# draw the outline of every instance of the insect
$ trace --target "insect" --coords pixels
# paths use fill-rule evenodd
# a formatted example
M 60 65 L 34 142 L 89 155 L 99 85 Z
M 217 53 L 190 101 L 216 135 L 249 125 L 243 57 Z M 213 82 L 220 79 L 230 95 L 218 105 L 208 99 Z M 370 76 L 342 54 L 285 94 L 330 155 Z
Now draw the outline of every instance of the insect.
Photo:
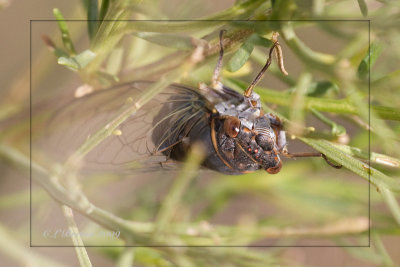
M 223 31 L 220 31 L 220 54 L 213 75 L 211 86 L 202 85 L 197 89 L 177 84 L 172 84 L 142 107 L 119 126 L 118 132 L 103 141 L 85 157 L 88 163 L 117 166 L 121 164 L 129 164 L 133 166 L 135 162 L 140 164 L 156 166 L 161 162 L 182 161 L 193 144 L 201 142 L 206 151 L 206 156 L 202 164 L 206 168 L 226 174 L 242 174 L 262 169 L 271 174 L 277 174 L 282 168 L 281 156 L 290 157 L 323 157 L 328 164 L 336 168 L 342 167 L 330 162 L 323 153 L 288 153 L 286 135 L 282 122 L 278 116 L 270 113 L 265 113 L 261 106 L 260 96 L 252 91 L 272 62 L 272 54 L 275 50 L 281 62 L 281 49 L 277 38 L 273 38 L 274 43 L 270 50 L 267 62 L 243 95 L 223 85 L 219 80 L 224 52 L 223 45 Z M 115 117 L 116 112 L 128 104 L 127 98 L 133 101 L 138 94 L 144 92 L 152 83 L 145 81 L 138 81 L 115 86 L 116 87 L 80 98 L 57 115 L 54 121 L 63 121 L 68 127 L 60 131 L 61 135 L 58 144 L 68 140 L 68 148 L 63 148 L 63 152 L 76 149 L 88 135 L 92 134 L 111 118 Z

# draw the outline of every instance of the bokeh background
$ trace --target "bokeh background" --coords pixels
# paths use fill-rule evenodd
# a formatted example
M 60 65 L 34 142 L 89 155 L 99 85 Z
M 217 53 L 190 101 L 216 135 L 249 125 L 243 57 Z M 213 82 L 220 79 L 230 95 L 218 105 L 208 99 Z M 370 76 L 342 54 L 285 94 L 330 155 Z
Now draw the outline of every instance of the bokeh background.
M 397 4 L 383 1 L 307 1 L 300 3 L 288 1 L 221 1 L 216 4 L 211 1 L 172 2 L 166 1 L 115 1 L 108 10 L 108 19 L 167 20 L 235 20 L 222 22 L 183 21 L 178 24 L 171 23 L 113 25 L 112 34 L 106 31 L 112 22 L 102 22 L 103 27 L 94 27 L 92 39 L 86 20 L 89 16 L 86 7 L 94 1 L 4 1 L 0 15 L 2 39 L 1 92 L 1 159 L 2 180 L 0 206 L 0 253 L 2 261 L 8 265 L 94 266 L 258 266 L 262 265 L 307 266 L 395 266 L 400 260 L 396 252 L 399 248 L 398 229 L 400 215 L 398 203 L 399 181 L 398 139 L 400 114 L 397 90 L 400 83 L 398 65 L 399 51 L 395 44 L 399 37 L 397 26 L 399 9 Z M 298 137 L 290 142 L 290 151 L 308 151 L 319 150 L 345 166 L 339 170 L 333 169 L 321 159 L 284 160 L 284 167 L 278 175 L 271 176 L 262 172 L 241 176 L 225 176 L 205 170 L 189 171 L 197 168 L 195 153 L 181 170 L 141 173 L 89 172 L 84 165 L 65 171 L 48 156 L 48 150 L 36 145 L 52 138 L 46 128 L 46 120 L 66 103 L 73 101 L 76 90 L 85 84 L 94 90 L 108 87 L 114 83 L 139 79 L 161 80 L 195 86 L 200 82 L 209 82 L 216 59 L 218 30 L 222 28 L 229 30 L 227 36 L 232 42 L 227 45 L 222 82 L 238 90 L 249 83 L 265 62 L 269 44 L 263 38 L 270 39 L 271 30 L 279 31 L 288 77 L 281 75 L 275 64 L 267 73 L 257 89 L 268 109 L 285 118 L 290 135 Z M 74 67 L 68 59 L 75 58 L 66 41 L 62 42 L 60 29 L 52 10 L 57 7 L 65 18 L 84 20 L 66 22 L 77 55 L 90 49 L 99 55 L 95 60 L 87 57 L 77 63 L 89 63 L 85 68 Z M 208 40 L 211 46 L 199 64 L 187 67 L 187 60 L 195 48 L 186 36 Z M 241 22 L 250 18 L 254 20 L 293 20 L 289 23 Z M 161 245 L 166 247 L 123 248 L 127 245 Z M 77 248 L 56 246 L 82 244 L 97 247 Z M 79 231 L 78 238 L 71 238 L 66 231 Z M 173 248 L 168 245 L 213 247 Z M 61 49 L 66 60 L 58 65 Z M 32 173 L 28 173 L 30 154 L 32 158 Z M 372 166 L 368 165 L 368 150 L 370 149 Z M 32 114 L 32 135 L 28 134 Z M 73 114 L 86 111 L 84 106 Z M 142 32 L 153 32 L 152 38 Z M 246 54 L 253 45 L 251 57 Z

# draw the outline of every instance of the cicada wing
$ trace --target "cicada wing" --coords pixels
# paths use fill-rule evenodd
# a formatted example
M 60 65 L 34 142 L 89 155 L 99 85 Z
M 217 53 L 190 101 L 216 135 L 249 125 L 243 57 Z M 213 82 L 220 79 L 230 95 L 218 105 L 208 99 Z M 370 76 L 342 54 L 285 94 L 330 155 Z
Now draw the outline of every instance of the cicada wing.
M 81 165 L 87 168 L 106 169 L 116 169 L 124 170 L 131 168 L 142 168 L 151 170 L 161 166 L 171 166 L 167 164 L 159 164 L 168 161 L 168 148 L 180 141 L 188 130 L 189 121 L 205 114 L 206 110 L 204 103 L 204 98 L 194 89 L 179 85 L 170 85 L 120 123 L 113 133 L 103 139 L 98 137 L 101 141 L 86 154 Z M 148 82 L 134 82 L 132 83 L 119 85 L 112 88 L 97 92 L 75 100 L 56 112 L 49 122 L 46 131 L 46 139 L 41 142 L 41 147 L 48 156 L 60 162 L 64 162 L 84 146 L 86 142 L 100 130 L 105 129 L 118 119 L 120 115 L 130 109 L 135 110 L 136 102 L 152 83 Z

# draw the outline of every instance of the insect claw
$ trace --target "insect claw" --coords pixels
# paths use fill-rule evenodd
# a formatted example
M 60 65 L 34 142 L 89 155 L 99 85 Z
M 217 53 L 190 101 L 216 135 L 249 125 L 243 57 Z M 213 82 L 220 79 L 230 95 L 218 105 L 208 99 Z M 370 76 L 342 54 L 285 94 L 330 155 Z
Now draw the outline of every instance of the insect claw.
M 326 156 L 326 155 L 321 153 L 321 157 L 331 166 L 334 168 L 338 169 L 342 168 L 342 165 L 337 165 L 331 162 Z

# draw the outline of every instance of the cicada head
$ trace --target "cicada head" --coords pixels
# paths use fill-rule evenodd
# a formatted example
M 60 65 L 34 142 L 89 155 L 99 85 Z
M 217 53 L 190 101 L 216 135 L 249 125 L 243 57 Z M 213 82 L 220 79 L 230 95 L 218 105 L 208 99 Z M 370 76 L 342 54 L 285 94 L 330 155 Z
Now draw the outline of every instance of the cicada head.
M 211 129 L 211 135 L 214 147 L 219 157 L 224 164 L 238 173 L 244 173 L 254 171 L 262 168 L 271 174 L 278 173 L 282 166 L 280 155 L 286 144 L 286 139 L 280 119 L 272 114 L 264 114 L 259 101 L 259 97 L 255 92 L 251 98 L 247 99 L 239 105 L 231 105 L 225 102 L 217 106 L 218 114 L 212 118 Z

